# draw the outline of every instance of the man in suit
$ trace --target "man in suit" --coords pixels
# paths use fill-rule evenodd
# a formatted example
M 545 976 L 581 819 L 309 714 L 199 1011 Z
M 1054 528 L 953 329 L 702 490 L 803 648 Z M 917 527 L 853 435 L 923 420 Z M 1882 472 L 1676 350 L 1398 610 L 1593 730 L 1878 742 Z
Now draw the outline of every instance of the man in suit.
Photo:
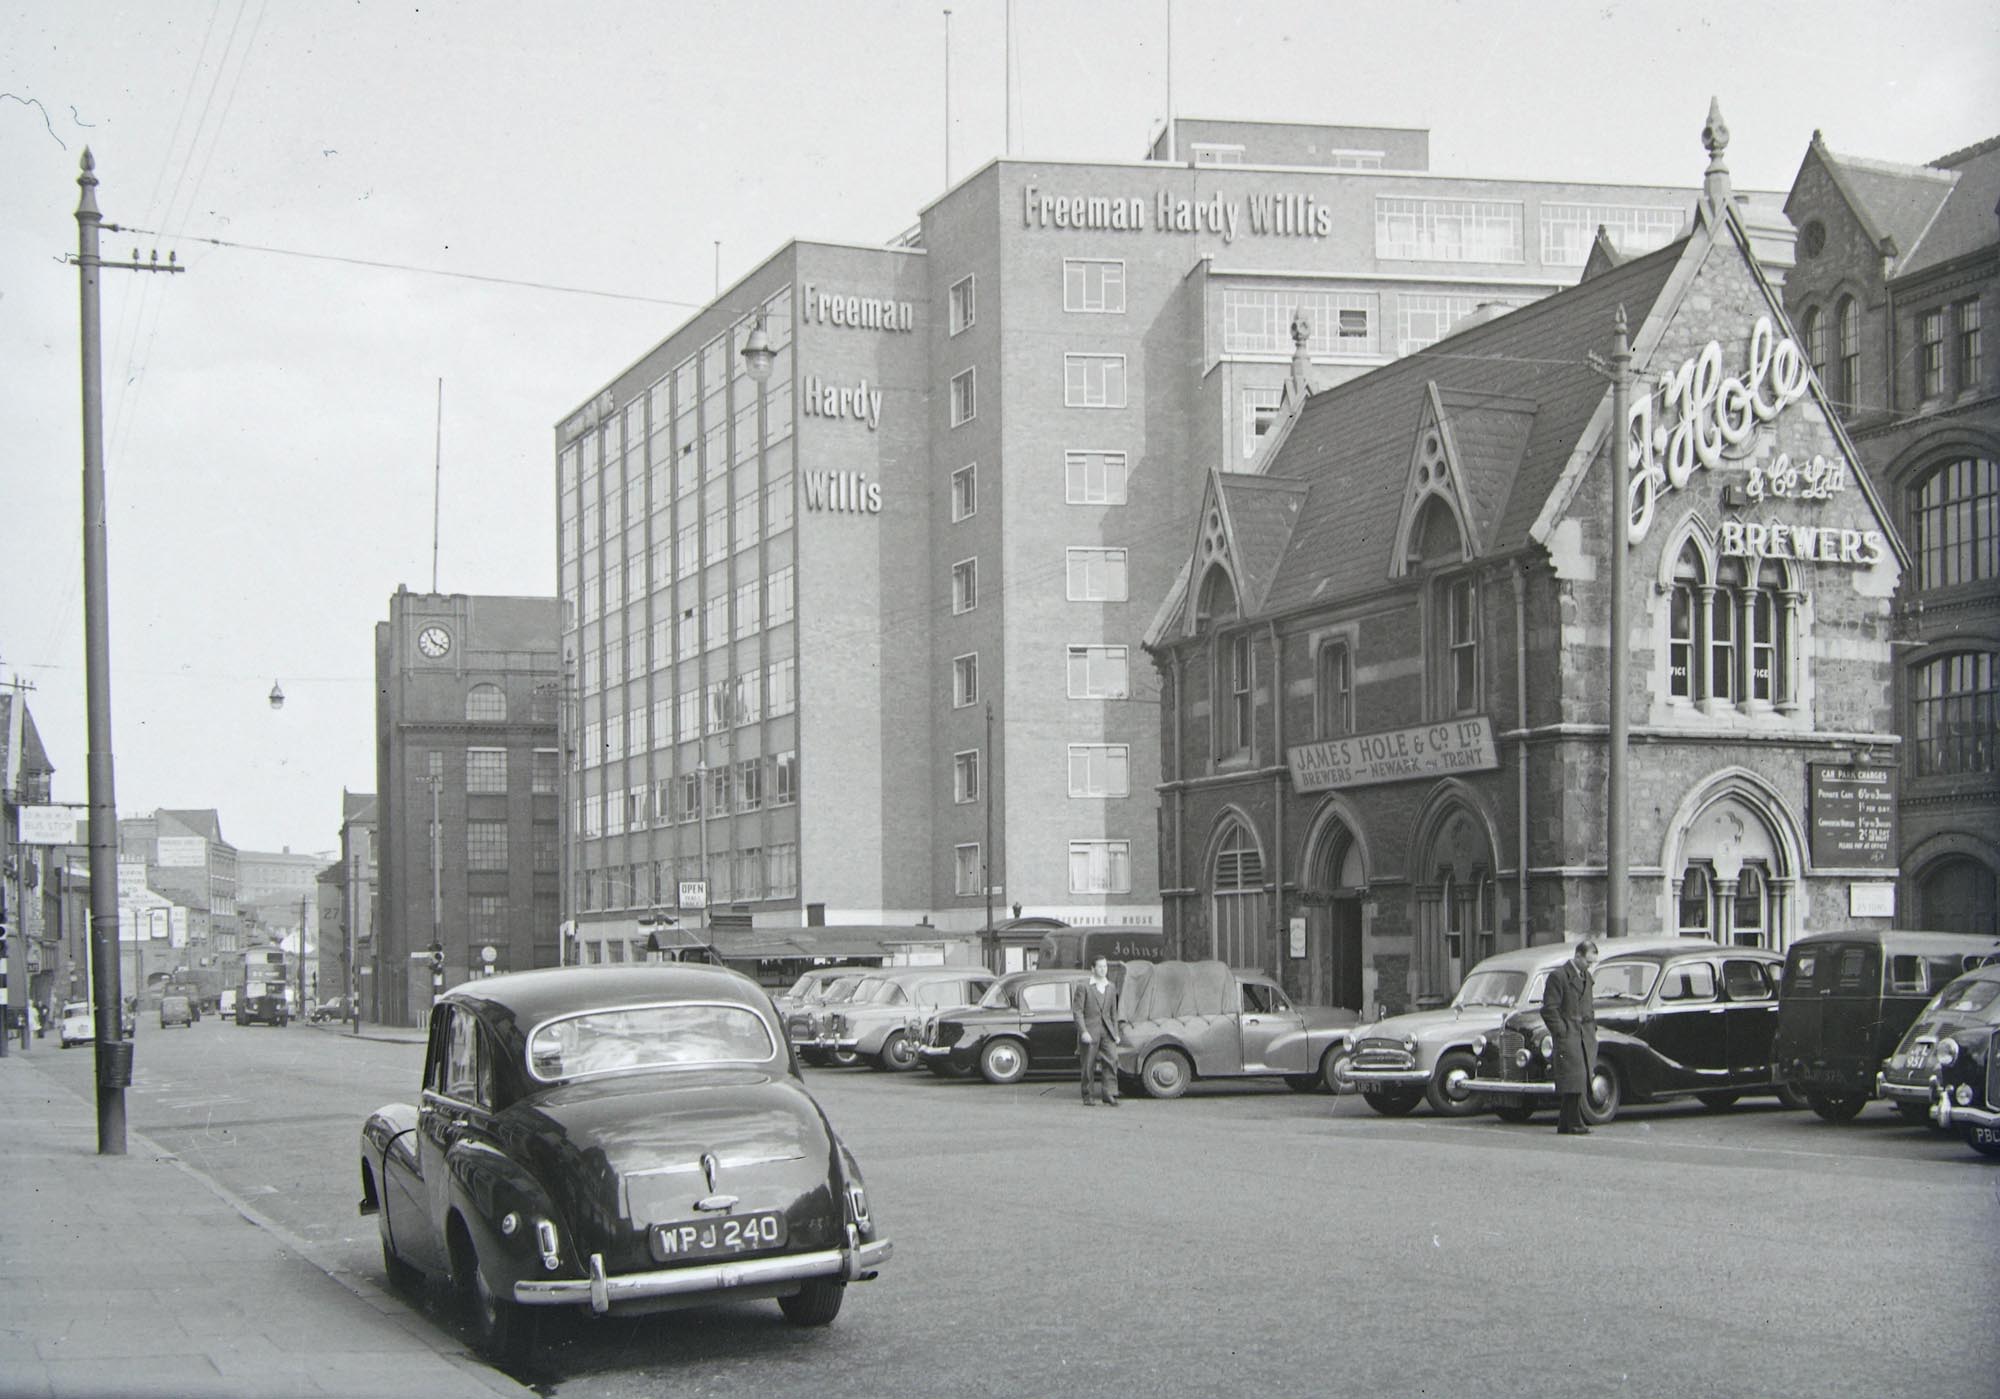
M 1074 984 L 1071 996 L 1072 1015 L 1077 1028 L 1083 1104 L 1094 1104 L 1093 1081 L 1101 1078 L 1101 1095 L 1107 1105 L 1119 1105 L 1114 1049 L 1119 1015 L 1117 987 L 1109 980 L 1107 959 L 1099 957 L 1094 960 L 1091 978 Z
M 1594 982 L 1590 968 L 1599 953 L 1595 940 L 1586 938 L 1577 941 L 1571 959 L 1548 975 L 1542 1002 L 1543 1017 L 1554 1044 L 1553 1078 L 1560 1105 L 1558 1133 L 1568 1135 L 1588 1135 L 1591 1129 L 1582 1120 L 1582 1103 L 1594 1069 L 1597 1045 L 1594 1012 Z

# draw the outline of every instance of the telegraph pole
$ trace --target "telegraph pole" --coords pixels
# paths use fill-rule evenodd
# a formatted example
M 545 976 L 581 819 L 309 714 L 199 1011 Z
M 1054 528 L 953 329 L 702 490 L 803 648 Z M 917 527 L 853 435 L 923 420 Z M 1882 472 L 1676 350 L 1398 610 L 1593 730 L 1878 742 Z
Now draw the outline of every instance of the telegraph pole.
M 1628 532 L 1630 517 L 1630 377 L 1631 353 L 1626 312 L 1622 304 L 1616 308 L 1611 366 L 1613 386 L 1609 589 L 1609 627 L 1610 631 L 1606 841 L 1607 863 L 1606 937 L 1625 937 L 1629 926 L 1628 769 L 1629 721 L 1627 707 L 1628 640 L 1626 633 Z
M 993 715 L 992 704 L 989 699 L 984 706 L 985 743 L 981 761 L 980 779 L 983 787 L 984 811 L 984 833 L 981 851 L 981 870 L 985 901 L 985 934 L 988 968 L 996 973 L 1002 971 L 999 942 L 994 924 L 992 861 L 993 770 L 992 755 Z
M 119 961 L 116 811 L 112 746 L 109 662 L 107 514 L 103 455 L 99 273 L 103 268 L 174 273 L 184 271 L 171 252 L 167 264 L 140 262 L 135 248 L 131 263 L 104 263 L 99 256 L 100 213 L 95 196 L 94 158 L 87 147 L 80 158 L 80 199 L 77 209 L 83 427 L 83 542 L 86 644 L 88 824 L 98 1137 L 98 1155 L 126 1154 L 126 1110 L 124 1091 L 131 1079 L 132 1042 L 122 1038 L 122 990 Z

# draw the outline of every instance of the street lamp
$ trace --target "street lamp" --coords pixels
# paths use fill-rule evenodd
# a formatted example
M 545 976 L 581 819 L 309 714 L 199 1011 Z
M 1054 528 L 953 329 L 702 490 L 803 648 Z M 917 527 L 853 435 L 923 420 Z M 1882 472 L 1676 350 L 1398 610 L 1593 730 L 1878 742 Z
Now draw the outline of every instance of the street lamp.
M 776 352 L 771 345 L 766 330 L 766 313 L 761 307 L 756 311 L 752 327 L 740 352 L 749 375 L 761 388 L 769 379 L 775 362 Z M 762 436 L 760 423 L 760 448 Z
M 275 680 L 268 696 L 268 702 L 271 709 L 275 711 L 283 709 L 285 702 L 285 696 L 279 684 Z

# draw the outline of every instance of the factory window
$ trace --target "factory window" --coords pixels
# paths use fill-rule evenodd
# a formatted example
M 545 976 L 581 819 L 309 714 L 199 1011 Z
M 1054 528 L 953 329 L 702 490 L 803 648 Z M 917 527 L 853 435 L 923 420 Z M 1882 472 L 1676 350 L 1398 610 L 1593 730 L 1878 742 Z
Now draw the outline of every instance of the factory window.
M 796 804 L 798 797 L 798 762 L 796 751 L 787 751 L 772 756 L 769 760 L 770 766 L 769 799 L 772 806 L 788 806 Z
M 770 627 L 777 627 L 792 620 L 795 612 L 795 570 L 793 565 L 787 565 L 772 572 L 767 580 L 766 595 L 766 624 Z
M 951 601 L 953 614 L 963 614 L 976 608 L 978 601 L 977 559 L 966 559 L 954 564 L 951 573 Z
M 968 368 L 952 378 L 950 382 L 950 426 L 957 427 L 976 418 L 976 369 Z
M 1915 776 L 1923 777 L 1995 773 L 1995 747 L 2000 735 L 2000 693 L 1996 693 L 1994 655 L 1992 651 L 1959 651 L 1925 662 L 1911 670 L 1912 738 Z
M 1067 599 L 1071 601 L 1110 602 L 1126 602 L 1128 595 L 1127 570 L 1127 550 L 1119 548 L 1073 547 L 1066 549 Z
M 1127 499 L 1127 457 L 1123 451 L 1068 451 L 1065 456 L 1065 503 L 1091 505 L 1124 505 Z
M 1919 589 L 1926 591 L 1977 583 L 1990 584 L 2000 577 L 2000 470 L 1991 458 L 1964 457 L 1949 461 L 1924 476 L 1913 492 L 1912 508 Z
M 467 867 L 471 870 L 503 870 L 507 868 L 508 850 L 508 829 L 506 821 L 468 821 L 466 828 L 467 850 Z
M 1121 354 L 1066 353 L 1063 357 L 1064 365 L 1065 405 L 1071 407 L 1098 408 L 1122 408 L 1127 406 L 1126 357 Z
M 978 658 L 976 652 L 955 657 L 953 661 L 953 707 L 966 707 L 977 703 L 979 696 L 978 673 Z
M 1129 697 L 1128 648 L 1124 646 L 1090 645 L 1074 645 L 1067 648 L 1068 697 L 1074 699 L 1125 699 Z
M 973 325 L 975 320 L 975 275 L 968 274 L 951 285 L 949 295 L 949 334 L 954 336 Z
M 532 791 L 533 795 L 556 795 L 559 791 L 558 753 L 556 749 L 537 749 L 533 751 Z
M 1419 260 L 1451 262 L 1521 263 L 1524 259 L 1522 204 L 1512 201 L 1385 197 L 1376 199 L 1376 254 L 1386 260 Z
M 1323 291 L 1277 288 L 1226 288 L 1223 305 L 1223 352 L 1230 354 L 1292 355 L 1295 345 L 1292 336 L 1293 320 L 1303 317 L 1308 327 L 1307 349 L 1309 356 L 1373 355 L 1378 352 L 1374 327 L 1378 318 L 1379 296 L 1373 292 Z
M 1129 795 L 1129 744 L 1067 744 L 1068 776 L 1068 795 L 1073 798 L 1122 798 Z
M 505 794 L 507 790 L 507 751 L 503 748 L 469 748 L 467 752 L 466 791 L 473 794 Z
M 1125 265 L 1122 260 L 1064 259 L 1064 311 L 1086 313 L 1122 313 L 1125 309 Z
M 1069 841 L 1069 892 L 1075 894 L 1126 894 L 1131 892 L 1130 840 L 1093 840 Z
M 504 721 L 507 716 L 506 698 L 503 690 L 495 684 L 478 684 L 469 689 L 466 699 L 466 720 L 471 721 Z
M 955 870 L 954 891 L 957 896 L 975 896 L 981 893 L 982 874 L 981 847 L 976 843 L 955 845 Z
M 1675 240 L 1686 219 L 1680 208 L 1559 203 L 1543 203 L 1540 214 L 1541 260 L 1545 265 L 1581 267 L 1586 263 L 1598 228 L 1603 226 L 1617 252 L 1629 256 L 1656 250 Z
M 980 796 L 979 781 L 979 750 L 964 750 L 954 754 L 954 802 L 962 804 L 974 802 Z
M 1278 388 L 1253 388 L 1242 389 L 1241 399 L 1242 407 L 1241 419 L 1243 432 L 1242 449 L 1245 460 L 1255 456 L 1264 439 L 1276 422 L 1281 405 L 1282 391 Z
M 976 465 L 966 465 L 951 474 L 951 518 L 954 523 L 965 520 L 976 513 Z

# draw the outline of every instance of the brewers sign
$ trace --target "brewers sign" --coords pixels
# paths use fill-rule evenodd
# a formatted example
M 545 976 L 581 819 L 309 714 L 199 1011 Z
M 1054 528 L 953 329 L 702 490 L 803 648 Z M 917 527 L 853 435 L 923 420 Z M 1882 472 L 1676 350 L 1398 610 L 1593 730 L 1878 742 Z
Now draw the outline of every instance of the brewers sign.
M 1484 715 L 1395 730 L 1326 740 L 1292 748 L 1287 755 L 1295 790 L 1301 793 L 1490 769 L 1498 767 L 1490 720 Z

